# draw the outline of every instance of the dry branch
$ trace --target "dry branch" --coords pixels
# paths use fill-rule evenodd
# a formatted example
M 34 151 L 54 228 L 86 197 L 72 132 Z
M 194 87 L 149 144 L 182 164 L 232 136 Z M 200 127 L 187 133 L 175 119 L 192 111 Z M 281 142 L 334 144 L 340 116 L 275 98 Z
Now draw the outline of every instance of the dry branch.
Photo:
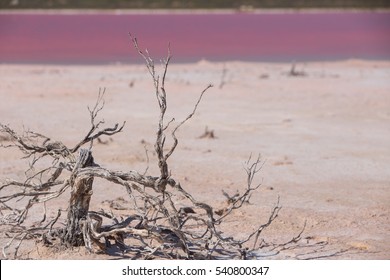
M 125 123 L 111 127 L 101 128 L 105 121 L 97 121 L 98 115 L 104 106 L 104 91 L 100 90 L 96 103 L 89 111 L 91 127 L 84 137 L 71 148 L 40 134 L 28 131 L 21 136 L 8 126 L 0 124 L 0 131 L 13 142 L 3 148 L 19 148 L 26 157 L 31 158 L 30 169 L 34 169 L 37 162 L 44 157 L 49 156 L 53 158 L 51 165 L 28 176 L 25 181 L 9 180 L 0 185 L 0 202 L 7 213 L 2 215 L 2 224 L 13 225 L 14 235 L 4 249 L 4 256 L 8 257 L 6 250 L 16 243 L 14 254 L 15 258 L 23 240 L 40 236 L 46 245 L 53 245 L 54 240 L 59 240 L 60 245 L 73 246 L 85 246 L 90 252 L 99 251 L 107 252 L 112 245 L 110 240 L 114 240 L 117 247 L 124 253 L 133 254 L 140 258 L 178 258 L 193 259 L 230 258 L 254 258 L 257 251 L 265 248 L 273 250 L 282 250 L 299 241 L 302 232 L 287 242 L 277 246 L 260 238 L 263 232 L 276 219 L 281 208 L 278 201 L 271 211 L 267 221 L 257 227 L 244 238 L 240 239 L 225 234 L 221 227 L 226 219 L 248 202 L 252 194 L 260 188 L 261 184 L 255 182 L 255 177 L 260 171 L 263 164 L 259 156 L 253 160 L 251 156 L 244 166 L 246 174 L 246 185 L 242 193 L 238 193 L 233 196 L 226 195 L 229 199 L 229 204 L 219 216 L 211 205 L 198 200 L 185 190 L 178 181 L 173 178 L 167 162 L 176 149 L 179 141 L 176 136 L 177 130 L 193 117 L 204 95 L 211 85 L 205 87 L 188 116 L 171 128 L 171 134 L 167 135 L 168 128 L 174 124 L 174 119 L 166 121 L 167 97 L 165 86 L 166 77 L 171 56 L 169 48 L 167 56 L 163 63 L 162 78 L 157 74 L 153 60 L 147 51 L 141 51 L 136 38 L 130 36 L 134 47 L 145 62 L 152 79 L 155 93 L 160 110 L 154 146 L 158 161 L 159 175 L 151 176 L 135 171 L 116 171 L 102 167 L 95 163 L 92 154 L 93 141 L 103 135 L 114 135 L 122 131 Z M 92 211 L 89 204 L 92 195 L 94 177 L 125 187 L 130 205 L 127 217 L 118 217 L 111 213 Z M 22 226 L 28 217 L 28 211 L 34 206 L 60 197 L 69 187 L 71 191 L 65 226 L 56 226 L 61 210 L 43 226 L 36 227 Z M 169 147 L 165 147 L 166 139 L 169 135 L 174 143 Z M 20 199 L 28 201 L 20 208 L 15 206 Z M 111 225 L 103 225 L 103 218 L 111 220 Z M 88 143 L 90 148 L 81 148 Z M 42 222 L 47 218 L 45 213 Z

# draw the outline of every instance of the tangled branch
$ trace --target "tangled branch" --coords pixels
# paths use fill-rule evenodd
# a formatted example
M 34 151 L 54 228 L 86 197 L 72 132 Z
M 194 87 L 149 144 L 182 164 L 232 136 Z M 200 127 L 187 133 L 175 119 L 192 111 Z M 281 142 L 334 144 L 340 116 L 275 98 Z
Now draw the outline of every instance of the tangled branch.
M 246 174 L 246 185 L 243 191 L 232 196 L 224 194 L 228 199 L 228 206 L 222 211 L 217 211 L 212 206 L 197 199 L 184 189 L 179 181 L 172 177 L 168 162 L 170 157 L 175 151 L 179 142 L 176 134 L 180 127 L 193 117 L 204 95 L 213 85 L 208 85 L 201 93 L 192 110 L 185 119 L 170 128 L 171 134 L 167 135 L 168 128 L 175 123 L 175 118 L 166 122 L 167 96 L 165 85 L 166 77 L 171 56 L 169 47 L 166 59 L 162 62 L 163 68 L 161 78 L 157 73 L 154 62 L 147 50 L 142 52 L 135 37 L 130 36 L 134 48 L 144 60 L 153 82 L 155 93 L 160 110 L 154 146 L 158 161 L 159 175 L 151 176 L 133 170 L 125 172 L 107 169 L 94 162 L 92 154 L 93 141 L 102 135 L 114 135 L 122 131 L 125 124 L 102 128 L 104 121 L 97 121 L 98 115 L 104 106 L 104 91 L 100 90 L 96 103 L 89 111 L 91 127 L 84 136 L 70 149 L 59 141 L 53 141 L 48 137 L 28 131 L 20 135 L 6 125 L 0 124 L 0 131 L 8 136 L 10 143 L 4 148 L 18 148 L 27 158 L 31 158 L 29 171 L 25 181 L 9 180 L 0 185 L 0 203 L 3 207 L 1 224 L 14 226 L 11 231 L 14 235 L 3 251 L 4 257 L 8 257 L 7 250 L 18 240 L 13 252 L 16 259 L 21 242 L 27 238 L 39 238 L 46 246 L 52 246 L 56 243 L 67 246 L 85 246 L 90 252 L 107 251 L 114 246 L 124 254 L 143 259 L 158 258 L 179 259 L 254 258 L 260 249 L 280 250 L 298 242 L 301 237 L 302 231 L 286 243 L 276 245 L 265 241 L 261 236 L 263 232 L 278 216 L 280 210 L 279 199 L 272 209 L 267 221 L 259 225 L 244 238 L 240 239 L 223 232 L 224 221 L 249 202 L 251 195 L 260 188 L 261 183 L 255 183 L 255 177 L 260 171 L 263 164 L 259 155 L 254 160 L 250 156 L 244 167 Z M 89 203 L 92 195 L 94 177 L 125 187 L 128 194 L 129 207 L 126 216 L 117 216 L 112 213 L 91 210 Z M 61 197 L 67 189 L 71 190 L 65 226 L 57 225 L 61 212 L 44 224 L 47 212 L 36 227 L 24 226 L 30 209 L 36 205 L 43 205 L 47 202 Z M 36 162 L 49 155 L 53 161 L 46 168 L 35 171 Z M 170 147 L 165 147 L 167 136 L 174 140 Z M 111 220 L 111 224 L 103 224 L 103 218 Z M 81 148 L 88 143 L 90 148 Z

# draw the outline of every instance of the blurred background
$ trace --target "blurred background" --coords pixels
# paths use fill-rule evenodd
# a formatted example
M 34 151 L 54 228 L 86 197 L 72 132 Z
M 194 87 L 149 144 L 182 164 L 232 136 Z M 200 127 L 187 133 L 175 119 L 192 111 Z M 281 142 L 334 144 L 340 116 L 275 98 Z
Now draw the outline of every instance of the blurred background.
M 129 43 L 129 32 L 139 39 L 141 46 L 147 47 L 153 56 L 159 58 L 164 56 L 170 42 L 175 62 L 194 62 L 204 59 L 214 61 L 224 61 L 229 60 L 278 62 L 357 59 L 390 59 L 390 0 L 319 0 L 315 1 L 303 0 L 227 0 L 188 1 L 160 0 L 147 1 L 135 0 L 0 0 L 0 63 L 73 63 L 86 64 L 113 63 L 133 63 L 139 61 Z

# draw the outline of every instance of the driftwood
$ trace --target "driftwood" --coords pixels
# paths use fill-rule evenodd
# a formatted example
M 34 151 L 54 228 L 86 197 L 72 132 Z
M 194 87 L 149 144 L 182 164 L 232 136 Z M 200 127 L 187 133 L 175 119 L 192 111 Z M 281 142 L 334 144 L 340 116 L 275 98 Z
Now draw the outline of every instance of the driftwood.
M 171 57 L 169 50 L 167 57 L 163 62 L 163 71 L 161 77 L 156 73 L 154 63 L 147 51 L 142 52 L 135 37 L 131 37 L 132 43 L 145 62 L 154 85 L 155 94 L 160 110 L 154 146 L 160 173 L 152 176 L 134 171 L 117 171 L 104 168 L 95 163 L 92 154 L 93 141 L 104 135 L 112 136 L 122 131 L 125 124 L 102 128 L 103 122 L 97 120 L 98 113 L 104 108 L 104 91 L 100 91 L 95 105 L 90 111 L 91 128 L 74 147 L 69 148 L 59 141 L 54 141 L 38 133 L 28 131 L 20 135 L 6 125 L 0 124 L 0 131 L 10 141 L 1 145 L 5 148 L 18 148 L 30 161 L 27 178 L 23 181 L 9 180 L 0 185 L 1 225 L 12 226 L 8 233 L 13 236 L 3 249 L 4 258 L 12 257 L 6 252 L 14 245 L 14 258 L 18 258 L 17 254 L 22 241 L 29 238 L 40 239 L 47 246 L 58 244 L 68 247 L 84 246 L 91 252 L 108 252 L 112 246 L 117 246 L 122 253 L 145 259 L 154 258 L 171 258 L 200 259 L 223 258 L 256 258 L 258 250 L 269 250 L 277 253 L 300 241 L 302 231 L 284 244 L 267 243 L 261 236 L 263 232 L 278 216 L 281 207 L 278 200 L 266 222 L 257 226 L 254 231 L 248 233 L 246 238 L 239 239 L 223 233 L 221 226 L 234 211 L 245 206 L 254 192 L 260 188 L 261 184 L 255 182 L 255 176 L 260 170 L 263 163 L 259 157 L 249 158 L 245 165 L 247 180 L 243 191 L 232 196 L 225 194 L 228 199 L 228 205 L 222 211 L 216 210 L 210 205 L 199 201 L 183 188 L 180 182 L 170 176 L 169 159 L 174 152 L 178 144 L 176 133 L 180 127 L 193 117 L 202 98 L 211 85 L 205 87 L 194 106 L 193 111 L 183 120 L 175 124 L 175 119 L 166 121 L 167 95 L 165 88 L 166 75 Z M 123 186 L 128 194 L 129 207 L 127 218 L 102 211 L 93 211 L 89 205 L 92 194 L 94 178 L 101 178 L 111 183 Z M 58 210 L 56 217 L 46 217 L 46 211 L 40 222 L 33 227 L 24 225 L 28 219 L 29 210 L 36 205 L 44 205 L 48 201 L 62 197 L 65 191 L 70 188 L 71 194 L 64 226 L 57 224 L 62 212 Z M 51 165 L 36 172 L 35 166 L 44 158 L 52 158 Z M 174 143 L 167 148 L 165 140 L 170 136 Z M 103 218 L 111 220 L 111 224 L 103 225 Z M 23 208 L 16 202 L 20 200 L 25 201 Z

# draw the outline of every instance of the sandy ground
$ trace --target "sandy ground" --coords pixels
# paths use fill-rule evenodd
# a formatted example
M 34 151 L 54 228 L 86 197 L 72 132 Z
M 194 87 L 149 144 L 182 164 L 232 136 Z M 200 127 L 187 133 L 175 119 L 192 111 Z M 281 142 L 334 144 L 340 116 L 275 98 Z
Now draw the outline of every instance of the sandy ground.
M 204 61 L 194 64 L 171 64 L 167 77 L 168 103 L 168 116 L 181 120 L 191 111 L 201 91 L 210 83 L 214 85 L 204 97 L 196 115 L 178 132 L 179 145 L 170 162 L 172 173 L 196 198 L 218 206 L 224 203 L 223 190 L 231 194 L 245 187 L 245 172 L 242 165 L 250 155 L 260 154 L 266 163 L 258 177 L 263 186 L 251 199 L 251 204 L 239 210 L 229 222 L 229 229 L 239 236 L 255 227 L 259 222 L 264 221 L 279 197 L 282 209 L 278 218 L 264 234 L 264 238 L 279 241 L 288 240 L 307 223 L 303 239 L 329 242 L 324 248 L 310 252 L 306 249 L 283 252 L 270 258 L 287 258 L 390 259 L 390 62 L 349 60 L 340 62 L 320 62 L 297 65 L 297 70 L 306 72 L 304 76 L 289 77 L 290 64 L 243 63 L 239 62 L 213 63 Z M 101 165 L 114 169 L 143 171 L 148 166 L 144 146 L 152 152 L 158 116 L 158 109 L 151 80 L 144 65 L 80 66 L 39 65 L 0 65 L 0 120 L 20 132 L 27 128 L 73 145 L 81 139 L 89 128 L 89 117 L 87 107 L 94 104 L 100 87 L 106 87 L 105 107 L 100 116 L 109 124 L 126 121 L 125 130 L 104 144 L 96 144 L 94 148 L 95 160 Z M 24 163 L 18 150 L 0 149 L 0 178 L 23 178 Z M 86 254 L 82 249 L 55 253 L 32 245 L 29 256 L 33 258 L 56 259 L 80 259 L 113 258 L 113 256 Z M 96 181 L 91 208 L 96 210 L 107 206 L 106 200 L 114 200 L 126 193 L 120 187 Z M 150 151 L 149 174 L 158 174 L 155 159 Z M 215 133 L 216 139 L 199 139 L 207 127 Z M 66 208 L 68 193 L 55 206 Z M 1 232 L 1 246 L 8 240 Z

